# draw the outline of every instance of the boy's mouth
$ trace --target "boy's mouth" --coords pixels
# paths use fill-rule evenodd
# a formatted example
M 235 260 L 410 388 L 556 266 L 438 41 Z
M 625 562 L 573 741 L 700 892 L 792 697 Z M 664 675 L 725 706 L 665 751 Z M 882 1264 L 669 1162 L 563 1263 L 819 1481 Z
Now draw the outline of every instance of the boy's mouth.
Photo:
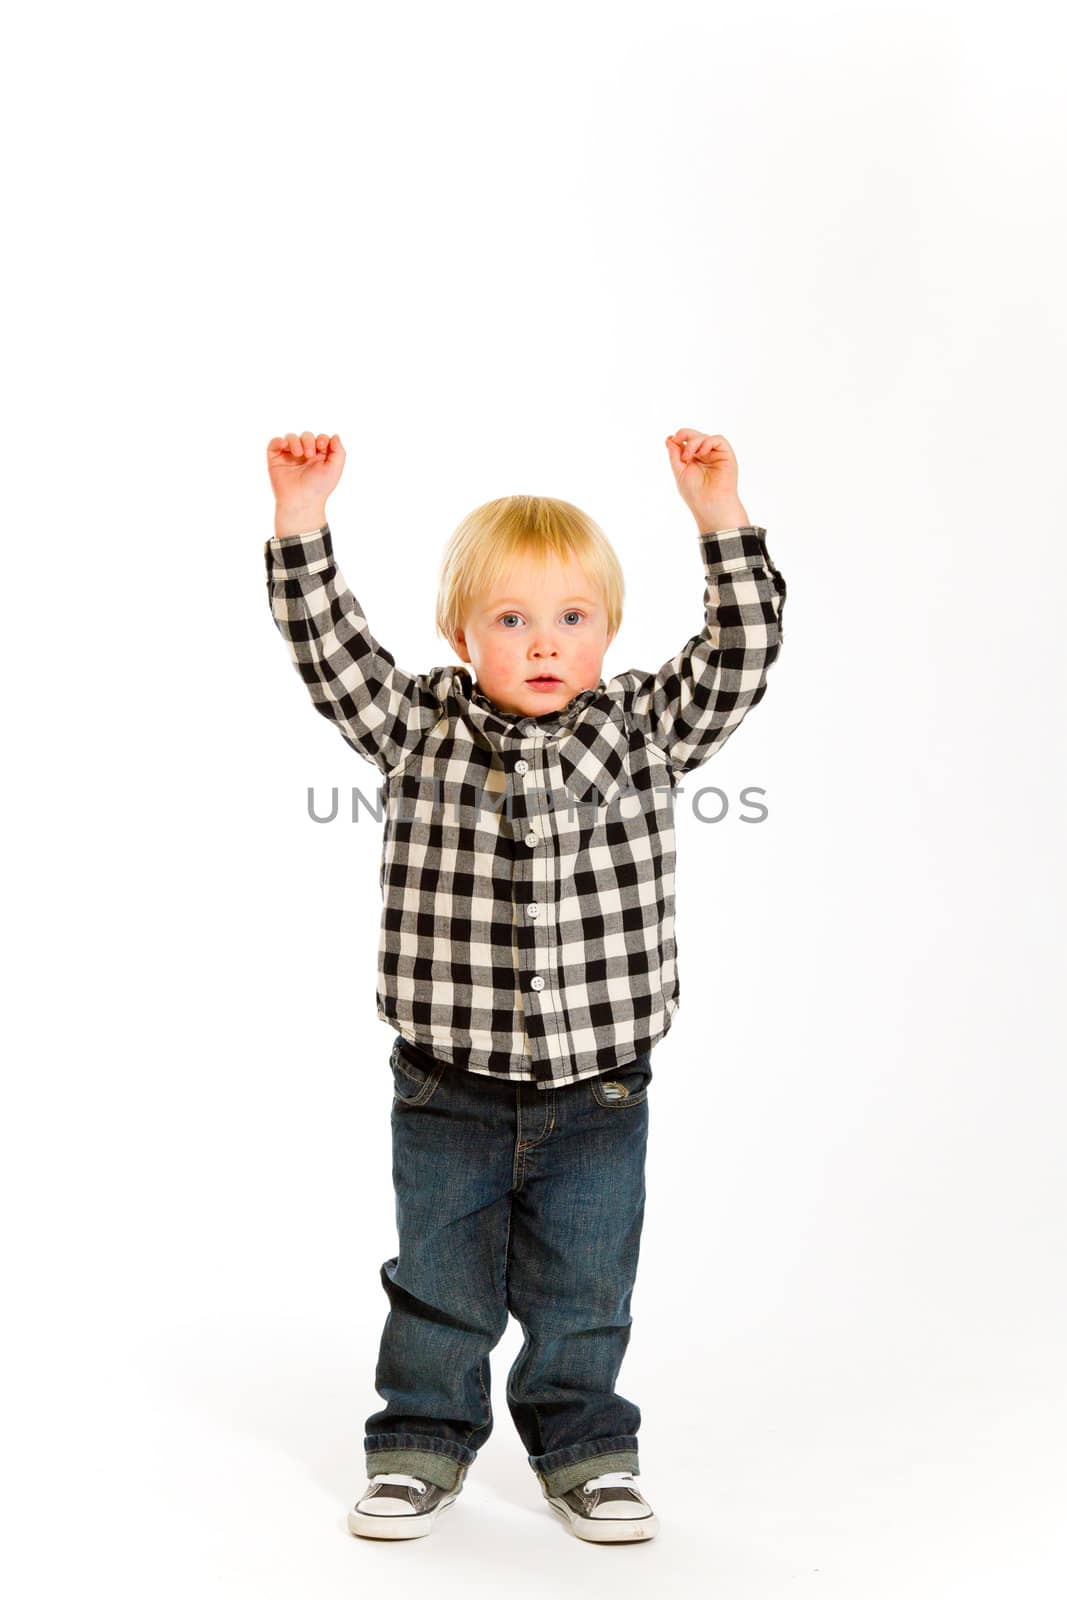
M 541 685 L 558 684 L 563 681 L 554 675 L 548 674 L 542 674 L 525 680 L 529 683 Z

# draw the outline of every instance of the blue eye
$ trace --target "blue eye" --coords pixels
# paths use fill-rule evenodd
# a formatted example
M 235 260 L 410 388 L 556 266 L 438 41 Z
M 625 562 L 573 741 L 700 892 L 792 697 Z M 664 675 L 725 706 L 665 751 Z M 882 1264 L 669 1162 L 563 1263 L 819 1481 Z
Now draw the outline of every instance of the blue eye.
M 562 614 L 565 617 L 575 617 L 579 622 L 584 619 L 584 613 L 575 609 L 571 609 Z M 518 618 L 520 614 L 514 613 L 504 613 L 497 620 L 502 624 L 507 624 L 510 618 Z M 517 631 L 512 628 L 506 628 L 506 631 Z

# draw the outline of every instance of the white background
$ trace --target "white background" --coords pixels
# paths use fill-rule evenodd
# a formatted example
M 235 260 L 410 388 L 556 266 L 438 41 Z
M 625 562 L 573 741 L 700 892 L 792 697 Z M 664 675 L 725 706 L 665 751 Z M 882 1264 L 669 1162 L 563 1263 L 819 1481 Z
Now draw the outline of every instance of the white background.
M 11 23 L 7 79 L 7 523 L 9 1048 L 4 1093 L 6 1554 L 19 1593 L 256 1597 L 436 1593 L 891 1597 L 1060 1596 L 1066 1580 L 1062 755 L 1064 265 L 1062 52 L 1045 5 L 475 4 L 326 4 L 59 8 Z M 380 826 L 309 821 L 307 786 L 373 789 L 377 776 L 313 710 L 268 612 L 261 545 L 273 529 L 265 445 L 280 430 L 340 432 L 349 464 L 328 509 L 342 567 L 380 638 L 411 671 L 454 659 L 432 628 L 437 564 L 449 532 L 472 506 L 510 491 L 559 495 L 589 510 L 615 543 L 627 576 L 627 616 L 606 668 L 656 667 L 701 625 L 702 574 L 692 520 L 676 492 L 662 439 L 682 425 L 725 434 L 740 458 L 742 499 L 789 583 L 783 649 L 762 704 L 688 788 L 720 786 L 732 810 L 715 826 L 678 804 L 681 1011 L 654 1059 L 646 1228 L 621 1391 L 640 1403 L 642 1485 L 664 1525 L 657 1541 L 621 1553 L 579 1543 L 545 1507 L 502 1398 L 520 1332 L 513 1322 L 493 1358 L 496 1427 L 459 1502 L 429 1540 L 394 1547 L 348 1536 L 385 1302 L 377 1271 L 395 1247 L 388 1139 L 390 1030 L 374 1014 Z M 765 788 L 766 823 L 740 821 L 744 786 Z

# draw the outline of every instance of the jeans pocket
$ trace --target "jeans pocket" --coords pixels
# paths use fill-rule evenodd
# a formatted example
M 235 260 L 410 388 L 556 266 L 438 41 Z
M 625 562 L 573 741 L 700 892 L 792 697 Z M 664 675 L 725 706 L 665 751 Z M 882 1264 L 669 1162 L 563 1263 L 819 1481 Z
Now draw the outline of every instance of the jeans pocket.
M 648 1052 L 628 1064 L 605 1072 L 589 1080 L 593 1096 L 598 1105 L 611 1109 L 624 1109 L 645 1101 L 652 1076 L 652 1068 Z
M 446 1069 L 446 1063 L 438 1062 L 429 1071 L 405 1052 L 403 1038 L 399 1035 L 393 1045 L 389 1063 L 393 1074 L 394 1090 L 394 1101 L 409 1106 L 420 1106 L 427 1103 L 437 1088 Z

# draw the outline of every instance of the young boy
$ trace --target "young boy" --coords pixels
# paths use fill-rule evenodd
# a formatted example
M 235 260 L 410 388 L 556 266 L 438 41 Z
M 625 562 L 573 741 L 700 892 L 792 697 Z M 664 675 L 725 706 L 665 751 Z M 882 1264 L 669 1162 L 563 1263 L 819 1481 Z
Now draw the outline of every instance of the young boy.
M 367 1487 L 347 1519 L 353 1534 L 391 1538 L 424 1535 L 456 1497 L 492 1426 L 489 1357 L 514 1313 L 525 1339 L 507 1378 L 506 1402 L 549 1505 L 578 1537 L 601 1542 L 649 1539 L 658 1523 L 637 1486 L 639 1408 L 615 1389 L 628 1338 L 643 1212 L 651 1048 L 668 1032 L 680 999 L 674 932 L 673 792 L 679 780 L 715 753 L 761 697 L 781 643 L 786 585 L 738 497 L 736 457 L 725 438 L 682 428 L 665 440 L 677 488 L 696 521 L 705 581 L 705 627 L 655 673 L 632 669 L 604 682 L 601 662 L 621 620 L 623 577 L 613 550 L 597 525 L 567 501 L 515 495 L 480 506 L 455 531 L 442 564 L 436 623 L 463 663 L 411 675 L 375 639 L 335 560 L 324 507 L 345 466 L 339 437 L 289 434 L 270 441 L 267 464 L 276 499 L 275 536 L 264 545 L 271 612 L 316 708 L 385 779 L 377 1013 L 391 1028 L 393 1174 L 399 1253 L 381 1265 L 389 1306 L 374 1380 L 385 1405 L 366 1420 Z

